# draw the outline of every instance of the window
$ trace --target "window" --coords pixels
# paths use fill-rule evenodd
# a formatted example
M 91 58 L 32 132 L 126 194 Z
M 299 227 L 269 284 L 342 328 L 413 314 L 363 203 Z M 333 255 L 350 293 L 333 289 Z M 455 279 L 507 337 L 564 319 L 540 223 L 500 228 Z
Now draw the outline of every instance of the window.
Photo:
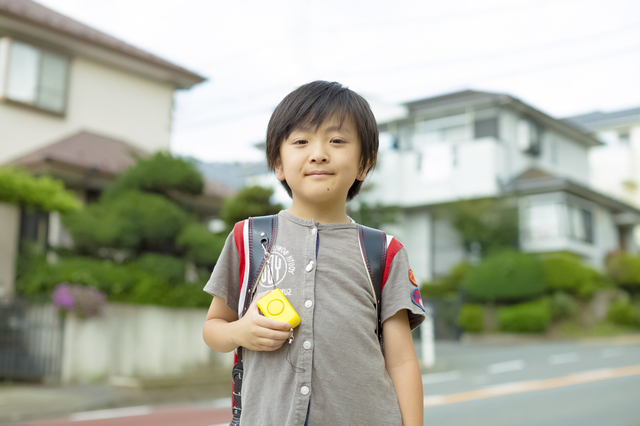
M 540 155 L 543 129 L 539 125 L 528 119 L 522 119 L 518 124 L 517 132 L 518 130 L 517 138 L 518 144 L 521 150 L 526 153 L 535 156 Z
M 538 204 L 529 206 L 526 211 L 525 222 L 525 228 L 526 238 L 533 241 L 540 241 L 557 238 L 561 235 L 561 223 L 560 219 L 561 205 L 556 203 L 550 203 L 548 204 Z
M 420 135 L 420 139 L 425 143 L 452 142 L 466 141 L 472 139 L 472 130 L 468 123 L 468 117 L 465 113 L 458 115 L 440 118 L 427 120 L 417 123 L 416 129 L 416 133 Z
M 583 208 L 572 205 L 568 205 L 569 221 L 569 234 L 571 238 L 588 243 L 593 243 L 593 215 L 591 211 Z
M 482 119 L 476 119 L 474 123 L 474 135 L 475 139 L 487 137 L 499 138 L 498 131 L 498 120 L 496 116 L 492 118 Z
M 67 84 L 68 58 L 19 41 L 11 40 L 8 51 L 8 60 L 6 86 L 4 92 L 7 99 L 33 106 L 41 109 L 58 113 L 63 113 L 65 109 Z
M 623 130 L 625 131 L 620 131 L 618 134 L 618 140 L 620 145 L 623 145 L 628 146 L 630 143 L 630 132 L 627 130 Z

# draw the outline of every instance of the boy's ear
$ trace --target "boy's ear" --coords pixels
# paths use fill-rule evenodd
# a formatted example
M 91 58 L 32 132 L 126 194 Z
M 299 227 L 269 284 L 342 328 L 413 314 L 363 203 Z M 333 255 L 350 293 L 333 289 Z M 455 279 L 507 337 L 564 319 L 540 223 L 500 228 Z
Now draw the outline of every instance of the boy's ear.
M 274 168 L 276 176 L 276 178 L 280 181 L 284 181 L 285 177 L 281 159 L 279 157 L 275 162 L 275 166 Z
M 364 168 L 360 170 L 356 178 L 356 180 L 360 181 L 364 181 L 370 169 L 370 165 L 368 163 Z

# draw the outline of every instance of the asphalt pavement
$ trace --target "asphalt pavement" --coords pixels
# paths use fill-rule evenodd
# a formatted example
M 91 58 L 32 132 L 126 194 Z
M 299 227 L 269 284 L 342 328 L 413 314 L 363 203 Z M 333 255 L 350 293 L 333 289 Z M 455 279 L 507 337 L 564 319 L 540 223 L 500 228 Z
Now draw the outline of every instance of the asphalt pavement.
M 503 336 L 492 338 L 465 340 L 461 342 L 436 342 L 436 366 L 423 372 L 425 396 L 425 424 L 442 426 L 457 425 L 491 426 L 508 425 L 575 425 L 640 426 L 640 405 L 636 402 L 640 393 L 640 374 L 627 369 L 640 368 L 640 334 L 603 339 L 550 341 L 533 338 Z M 0 384 L 0 424 L 23 424 L 27 420 L 81 417 L 98 410 L 133 407 L 138 410 L 171 410 L 172 406 L 191 404 L 194 419 L 200 414 L 214 413 L 223 407 L 230 407 L 230 382 L 223 380 L 211 384 L 162 386 L 140 388 L 93 384 L 69 386 L 17 383 Z M 534 385 L 545 391 L 526 391 Z M 604 417 L 608 418 L 607 422 L 597 423 Z M 42 425 L 50 423 L 29 422 Z

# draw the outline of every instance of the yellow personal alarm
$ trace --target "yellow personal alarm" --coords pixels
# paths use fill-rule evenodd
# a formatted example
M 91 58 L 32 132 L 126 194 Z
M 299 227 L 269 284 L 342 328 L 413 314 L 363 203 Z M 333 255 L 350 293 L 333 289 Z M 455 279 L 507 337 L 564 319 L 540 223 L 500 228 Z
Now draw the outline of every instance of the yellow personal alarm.
M 282 322 L 288 322 L 291 326 L 292 329 L 300 324 L 300 318 L 280 289 L 275 289 L 257 302 L 257 305 L 264 316 Z

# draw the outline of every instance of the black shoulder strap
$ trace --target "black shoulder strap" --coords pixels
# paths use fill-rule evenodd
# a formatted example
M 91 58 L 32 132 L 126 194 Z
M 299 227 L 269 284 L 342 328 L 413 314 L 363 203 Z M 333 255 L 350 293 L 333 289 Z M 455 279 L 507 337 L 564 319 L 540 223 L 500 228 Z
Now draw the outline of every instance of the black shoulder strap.
M 276 237 L 277 229 L 277 215 L 263 216 L 248 219 L 248 243 L 249 251 L 248 255 L 249 267 L 249 278 L 247 282 L 247 286 L 242 315 L 246 313 L 252 301 L 253 292 L 260 278 L 260 273 L 263 269 L 266 258 L 264 248 L 269 253 L 272 248 Z M 243 366 L 242 347 L 236 348 L 236 362 L 232 370 L 233 386 L 232 398 L 233 406 L 232 410 L 233 416 L 230 426 L 239 425 L 242 406 L 241 401 L 243 374 Z
M 377 324 L 376 331 L 379 342 L 382 346 L 382 324 L 381 322 L 382 294 L 384 270 L 386 263 L 386 234 L 382 231 L 361 225 L 358 225 L 359 239 L 364 260 L 367 269 L 370 276 L 374 291 L 377 314 Z

